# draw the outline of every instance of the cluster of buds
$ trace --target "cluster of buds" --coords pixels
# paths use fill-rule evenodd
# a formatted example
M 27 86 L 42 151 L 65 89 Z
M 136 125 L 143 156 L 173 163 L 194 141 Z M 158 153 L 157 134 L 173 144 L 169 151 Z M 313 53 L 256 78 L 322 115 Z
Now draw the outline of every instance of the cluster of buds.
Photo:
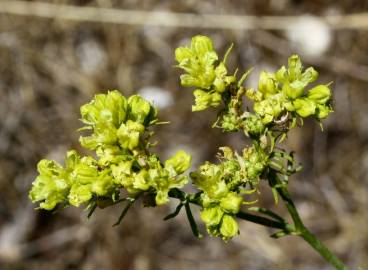
M 217 53 L 215 51 L 211 39 L 205 36 L 196 36 L 192 38 L 191 47 L 180 47 L 176 49 L 175 54 L 176 61 L 178 62 L 178 67 L 186 71 L 187 73 L 180 76 L 182 86 L 187 87 L 197 87 L 194 91 L 195 100 L 195 104 L 192 108 L 192 111 L 201 111 L 211 107 L 216 107 L 221 104 L 224 91 L 228 89 L 228 86 L 235 82 L 235 77 L 227 75 L 227 70 L 225 66 L 226 56 L 223 61 L 219 62 Z
M 283 117 L 287 112 L 291 113 L 294 117 L 298 116 L 304 118 L 312 115 L 318 119 L 323 119 L 327 117 L 332 110 L 331 97 L 331 92 L 328 85 L 318 85 L 308 90 L 306 89 L 309 84 L 315 81 L 318 77 L 318 73 L 311 66 L 304 71 L 299 56 L 293 54 L 288 61 L 288 69 L 284 66 L 279 69 L 276 73 L 261 72 L 258 87 L 258 91 L 251 89 L 247 90 L 247 97 L 254 101 L 254 111 L 261 117 L 263 124 L 268 124 Z
M 33 202 L 40 201 L 40 208 L 48 210 L 54 209 L 59 204 L 69 204 L 74 206 L 78 206 L 89 201 L 94 197 L 108 197 L 113 198 L 116 196 L 117 186 L 111 174 L 111 170 L 104 168 L 100 168 L 97 161 L 92 157 L 88 156 L 84 157 L 80 157 L 76 151 L 72 150 L 67 153 L 65 161 L 65 169 L 54 160 L 41 160 L 38 164 L 39 175 L 34 182 L 30 193 L 30 197 Z
M 256 192 L 260 178 L 267 165 L 268 159 L 266 154 L 263 149 L 257 146 L 253 146 L 244 150 L 242 155 L 232 151 L 230 147 L 221 147 L 222 152 L 219 156 L 221 163 L 215 164 L 207 162 L 196 171 L 190 174 L 195 186 L 202 191 L 201 196 L 201 218 L 205 224 L 210 235 L 214 236 L 218 236 L 225 240 L 227 240 L 238 234 L 238 225 L 235 219 L 236 214 L 239 212 L 244 200 L 243 195 Z
M 148 139 L 152 134 L 146 130 L 157 122 L 157 111 L 150 103 L 139 96 L 135 95 L 127 99 L 117 91 L 111 91 L 106 94 L 99 94 L 89 103 L 81 107 L 82 122 L 87 125 L 80 130 L 91 130 L 92 134 L 88 136 L 81 136 L 80 141 L 85 148 L 96 151 L 97 159 L 90 156 L 81 157 L 73 150 L 68 152 L 65 163 L 65 168 L 53 160 L 41 160 L 38 165 L 39 175 L 34 182 L 30 195 L 32 202 L 40 202 L 40 208 L 51 210 L 59 204 L 78 206 L 82 204 L 89 204 L 103 201 L 113 203 L 118 199 L 124 189 L 132 196 L 145 193 L 154 195 L 156 205 L 162 205 L 169 201 L 168 192 L 174 188 L 180 188 L 188 182 L 187 176 L 181 175 L 190 167 L 191 157 L 183 151 L 179 151 L 162 165 L 157 155 L 148 152 L 150 144 Z

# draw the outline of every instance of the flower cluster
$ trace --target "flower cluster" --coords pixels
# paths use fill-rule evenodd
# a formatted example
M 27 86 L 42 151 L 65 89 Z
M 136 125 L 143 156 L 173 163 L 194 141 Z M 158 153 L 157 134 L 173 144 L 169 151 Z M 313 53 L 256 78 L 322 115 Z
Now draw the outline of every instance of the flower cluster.
M 73 150 L 68 152 L 65 162 L 65 168 L 53 160 L 41 160 L 38 165 L 39 175 L 34 182 L 30 195 L 32 202 L 40 202 L 40 208 L 51 210 L 59 204 L 78 206 L 85 203 L 107 200 L 112 203 L 118 199 L 122 190 L 126 190 L 131 196 L 147 192 L 155 195 L 155 203 L 159 205 L 169 202 L 168 194 L 171 189 L 182 187 L 189 180 L 182 174 L 190 167 L 191 157 L 183 151 L 179 151 L 162 165 L 157 155 L 149 153 L 148 149 L 150 145 L 148 140 L 151 134 L 147 132 L 148 127 L 157 122 L 157 110 L 148 102 L 139 96 L 135 95 L 127 99 L 117 91 L 111 91 L 106 94 L 99 94 L 89 103 L 81 107 L 82 122 L 87 125 L 80 130 L 91 130 L 92 134 L 80 138 L 81 143 L 85 148 L 96 151 L 97 159 L 90 156 L 81 157 Z
M 243 202 L 243 194 L 249 194 L 255 192 L 262 173 L 267 166 L 267 156 L 263 149 L 256 145 L 252 147 L 246 148 L 243 152 L 243 156 L 233 152 L 229 147 L 221 147 L 223 153 L 219 156 L 222 163 L 216 164 L 207 162 L 196 171 L 190 174 L 195 186 L 202 191 L 201 196 L 201 203 L 202 209 L 201 214 L 201 218 L 205 224 L 209 233 L 213 236 L 218 236 L 227 240 L 238 234 L 238 225 L 235 219 L 236 214 L 238 213 Z
M 313 116 L 318 120 L 326 118 L 332 110 L 331 93 L 328 85 L 317 85 L 310 89 L 309 84 L 314 82 L 319 74 L 311 67 L 304 70 L 299 57 L 295 54 L 289 58 L 288 67 L 282 67 L 275 73 L 261 72 L 257 89 L 247 89 L 242 85 L 250 72 L 250 69 L 238 80 L 235 76 L 228 76 L 225 62 L 230 49 L 224 57 L 224 61 L 220 62 L 209 38 L 202 36 L 196 36 L 192 38 L 191 48 L 181 47 L 176 50 L 176 58 L 180 67 L 187 72 L 180 77 L 183 86 L 194 86 L 200 89 L 194 90 L 195 104 L 193 111 L 203 110 L 211 106 L 216 107 L 223 103 L 223 108 L 219 111 L 218 118 L 214 125 L 226 132 L 244 131 L 244 134 L 252 140 L 252 146 L 244 148 L 242 156 L 235 153 L 227 147 L 221 149 L 225 152 L 221 157 L 219 164 L 205 163 L 195 172 L 191 173 L 191 177 L 195 186 L 201 190 L 201 217 L 211 235 L 220 237 L 226 240 L 232 237 L 238 233 L 238 227 L 235 218 L 243 202 L 243 193 L 247 193 L 247 188 L 253 191 L 258 189 L 258 184 L 260 179 L 270 180 L 276 173 L 284 179 L 301 168 L 296 163 L 293 156 L 280 149 L 275 154 L 274 149 L 277 138 L 286 136 L 289 129 L 295 126 L 297 117 L 302 118 Z M 244 107 L 244 101 L 246 97 L 254 102 L 253 112 Z M 276 202 L 277 198 L 275 187 L 273 182 L 271 186 Z
M 73 150 L 67 152 L 65 163 L 65 168 L 56 162 L 51 160 L 41 160 L 38 165 L 39 175 L 33 185 L 30 195 L 31 200 L 35 202 L 40 201 L 40 208 L 51 210 L 59 203 L 68 203 L 74 206 L 78 206 L 83 203 L 90 201 L 93 196 L 108 197 L 112 197 L 116 196 L 117 186 L 111 174 L 111 170 L 99 168 L 98 163 L 93 157 L 81 157 Z
M 328 85 L 318 85 L 306 91 L 307 86 L 318 78 L 318 73 L 311 66 L 304 71 L 299 56 L 293 54 L 288 61 L 288 69 L 284 66 L 279 69 L 276 73 L 261 72 L 259 82 L 258 91 L 251 89 L 247 90 L 247 96 L 254 101 L 254 110 L 256 114 L 260 116 L 264 124 L 268 124 L 284 115 L 288 112 L 295 114 L 303 118 L 310 116 L 314 116 L 318 119 L 323 119 L 327 117 L 332 110 L 331 99 L 331 92 Z
M 226 56 L 223 61 L 219 62 L 217 53 L 214 51 L 211 39 L 205 36 L 196 36 L 192 38 L 191 47 L 180 47 L 176 49 L 175 54 L 176 61 L 178 62 L 178 67 L 186 71 L 186 73 L 180 76 L 182 86 L 187 87 L 194 87 L 198 88 L 194 92 L 195 100 L 195 104 L 192 108 L 192 111 L 199 111 L 204 110 L 210 107 L 215 107 L 219 106 L 222 100 L 222 93 L 227 90 L 228 86 L 235 82 L 235 76 L 227 76 L 227 70 L 225 66 Z

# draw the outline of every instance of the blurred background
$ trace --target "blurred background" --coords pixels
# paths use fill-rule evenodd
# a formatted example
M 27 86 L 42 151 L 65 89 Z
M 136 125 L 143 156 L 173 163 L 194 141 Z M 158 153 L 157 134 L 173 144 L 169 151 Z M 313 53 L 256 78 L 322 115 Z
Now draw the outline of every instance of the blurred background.
M 305 169 L 291 179 L 290 188 L 306 225 L 353 269 L 368 268 L 368 23 L 368 14 L 352 18 L 347 15 L 367 12 L 368 1 L 278 0 L 221 1 L 217 0 L 59 0 L 54 1 L 0 1 L 0 269 L 48 270 L 75 269 L 87 270 L 148 269 L 242 269 L 259 270 L 268 269 L 293 270 L 332 269 L 312 249 L 299 239 L 291 237 L 276 240 L 269 238 L 270 230 L 244 221 L 240 223 L 240 235 L 225 245 L 221 240 L 207 237 L 199 241 L 193 237 L 183 213 L 174 220 L 163 222 L 162 218 L 175 208 L 175 202 L 166 207 L 144 209 L 137 205 L 119 227 L 111 227 L 121 211 L 121 205 L 97 212 L 89 221 L 81 209 L 70 208 L 54 215 L 44 211 L 35 211 L 27 196 L 36 172 L 36 162 L 45 157 L 62 162 L 67 149 L 73 148 L 85 153 L 78 144 L 79 107 L 90 100 L 95 93 L 119 88 L 125 96 L 137 93 L 153 101 L 160 109 L 160 120 L 172 122 L 155 129 L 159 143 L 156 149 L 163 159 L 181 147 L 194 155 L 194 167 L 206 160 L 214 161 L 218 146 L 230 145 L 240 150 L 246 143 L 241 135 L 228 135 L 210 127 L 215 119 L 215 112 L 191 113 L 192 92 L 179 86 L 179 71 L 174 68 L 174 48 L 189 42 L 191 36 L 203 33 L 212 37 L 221 56 L 231 43 L 235 44 L 228 65 L 243 70 L 254 67 L 247 86 L 255 86 L 261 69 L 273 71 L 285 64 L 289 55 L 296 52 L 302 56 L 305 66 L 313 65 L 320 73 L 320 83 L 333 82 L 335 112 L 324 124 L 324 133 L 314 121 L 306 121 L 304 128 L 292 131 L 285 147 L 296 151 Z M 265 187 L 259 205 L 276 209 L 271 195 Z M 196 16 L 201 14 L 236 15 L 232 17 Z M 286 210 L 280 205 L 276 210 L 286 216 Z M 181 17 L 176 13 L 189 13 L 188 17 Z

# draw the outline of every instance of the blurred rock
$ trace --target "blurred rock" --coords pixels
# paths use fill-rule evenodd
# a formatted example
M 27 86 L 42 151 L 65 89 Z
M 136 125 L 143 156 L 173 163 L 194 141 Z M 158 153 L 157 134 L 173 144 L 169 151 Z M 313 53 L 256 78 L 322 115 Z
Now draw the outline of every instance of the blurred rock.
M 332 39 L 332 33 L 330 28 L 325 22 L 318 18 L 313 16 L 307 15 L 301 15 L 298 21 L 295 25 L 290 25 L 290 28 L 287 30 L 286 35 L 290 41 L 294 44 L 295 50 L 296 48 L 300 54 L 312 57 L 317 57 L 322 55 L 329 49 Z
M 173 97 L 171 93 L 159 87 L 153 86 L 148 86 L 142 88 L 137 91 L 139 95 L 140 95 L 144 98 L 150 101 L 156 106 L 161 109 L 163 109 L 171 106 L 175 103 Z

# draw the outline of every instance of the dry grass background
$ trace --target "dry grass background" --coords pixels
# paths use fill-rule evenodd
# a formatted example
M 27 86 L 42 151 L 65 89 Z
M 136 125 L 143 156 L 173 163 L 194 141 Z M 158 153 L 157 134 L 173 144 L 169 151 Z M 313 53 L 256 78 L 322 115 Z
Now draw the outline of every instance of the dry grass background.
M 98 212 L 88 221 L 83 210 L 70 208 L 60 213 L 53 214 L 34 210 L 26 195 L 36 174 L 36 162 L 44 157 L 62 160 L 66 149 L 73 148 L 83 152 L 78 143 L 79 107 L 90 99 L 95 93 L 109 89 L 119 89 L 127 96 L 145 87 L 157 87 L 173 96 L 174 103 L 160 110 L 160 119 L 171 121 L 171 125 L 161 126 L 157 131 L 158 151 L 164 158 L 180 146 L 195 155 L 195 164 L 213 159 L 217 146 L 232 145 L 239 148 L 245 143 L 241 136 L 229 136 L 209 127 L 215 115 L 210 112 L 194 114 L 190 112 L 192 100 L 190 91 L 181 89 L 178 83 L 179 72 L 174 69 L 173 50 L 197 33 L 211 35 L 220 53 L 232 42 L 236 45 L 229 62 L 243 70 L 256 65 L 253 81 L 262 67 L 274 69 L 284 63 L 292 51 L 303 51 L 301 45 L 291 42 L 283 31 L 254 31 L 184 29 L 167 27 L 123 25 L 46 19 L 0 14 L 0 269 L 8 270 L 79 269 L 83 270 L 152 269 L 242 269 L 259 270 L 267 269 L 292 270 L 331 269 L 316 253 L 300 240 L 292 237 L 276 240 L 269 238 L 270 230 L 255 225 L 241 222 L 241 235 L 227 244 L 209 237 L 201 240 L 194 239 L 184 216 L 164 223 L 162 219 L 175 205 L 153 209 L 134 208 L 120 227 L 111 227 L 119 213 L 119 206 Z M 305 170 L 293 178 L 290 187 L 307 226 L 314 232 L 352 268 L 368 267 L 368 154 L 368 33 L 364 30 L 336 30 L 328 33 L 332 41 L 327 51 L 315 56 L 305 53 L 306 64 L 316 65 L 321 74 L 320 80 L 325 82 L 334 81 L 335 112 L 325 124 L 325 132 L 321 133 L 317 124 L 308 121 L 303 129 L 293 131 L 286 146 L 296 150 Z M 257 15 L 346 14 L 367 11 L 368 1 L 277 0 L 229 1 L 95 0 L 59 0 L 52 3 L 140 10 L 159 10 L 191 13 Z M 273 207 L 272 197 L 266 189 L 260 205 Z M 312 31 L 309 38 L 318 40 Z M 286 213 L 280 206 L 278 211 Z

